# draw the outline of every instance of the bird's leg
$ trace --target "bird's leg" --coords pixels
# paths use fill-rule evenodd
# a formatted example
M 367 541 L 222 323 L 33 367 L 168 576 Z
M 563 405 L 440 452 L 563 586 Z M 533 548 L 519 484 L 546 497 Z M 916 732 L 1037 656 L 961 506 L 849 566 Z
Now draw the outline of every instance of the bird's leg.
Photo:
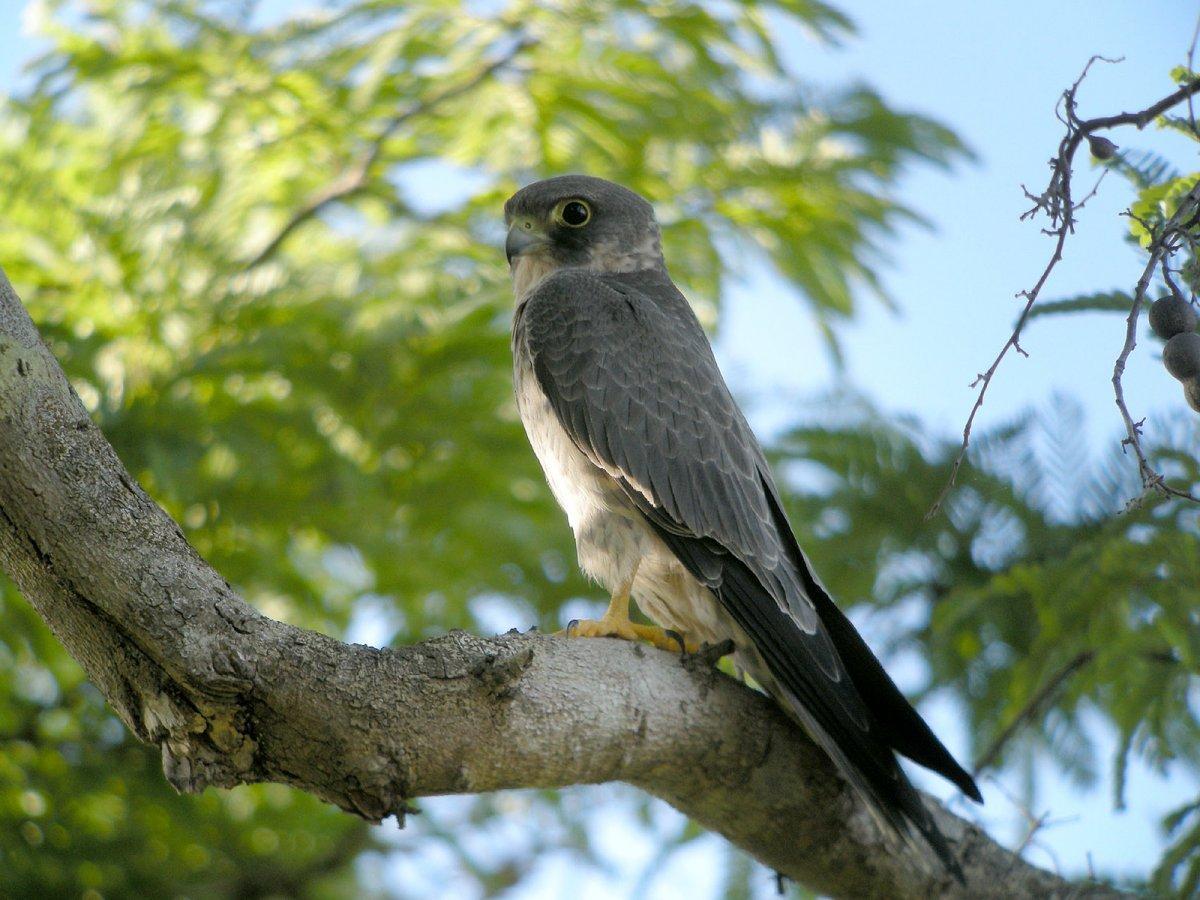
M 643 640 L 661 649 L 673 652 L 693 652 L 696 648 L 686 642 L 678 633 L 656 626 L 638 624 L 631 621 L 629 611 L 631 592 L 637 570 L 636 564 L 633 572 L 612 594 L 608 608 L 600 620 L 573 620 L 562 633 L 569 637 L 615 637 L 629 641 Z

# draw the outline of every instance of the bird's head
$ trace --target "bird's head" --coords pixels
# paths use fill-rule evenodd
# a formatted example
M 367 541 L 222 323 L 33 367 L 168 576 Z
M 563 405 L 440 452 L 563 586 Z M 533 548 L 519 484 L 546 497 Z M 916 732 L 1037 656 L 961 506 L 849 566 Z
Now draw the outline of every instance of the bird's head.
M 521 189 L 506 202 L 504 210 L 508 230 L 506 250 L 518 299 L 522 298 L 546 276 L 561 268 L 584 268 L 604 272 L 625 272 L 664 267 L 659 230 L 651 204 L 633 191 L 603 179 L 580 175 L 567 175 L 536 182 Z

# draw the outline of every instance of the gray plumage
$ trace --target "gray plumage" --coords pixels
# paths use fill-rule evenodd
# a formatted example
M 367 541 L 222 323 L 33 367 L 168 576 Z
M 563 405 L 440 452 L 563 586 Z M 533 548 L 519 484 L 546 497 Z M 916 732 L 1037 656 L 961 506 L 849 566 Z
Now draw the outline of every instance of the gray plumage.
M 822 586 L 794 538 L 763 452 L 728 389 L 695 313 L 667 274 L 652 209 L 646 201 L 621 186 L 586 176 L 566 176 L 533 184 L 514 195 L 505 206 L 517 307 L 513 327 L 514 381 L 521 418 L 556 498 L 568 515 L 584 572 L 616 593 L 630 579 L 633 598 L 650 618 L 694 643 L 734 640 L 736 659 L 822 747 L 887 825 L 906 837 L 914 825 L 954 873 L 959 872 L 948 847 L 896 760 L 897 751 L 943 774 L 977 800 L 978 790 L 902 695 Z

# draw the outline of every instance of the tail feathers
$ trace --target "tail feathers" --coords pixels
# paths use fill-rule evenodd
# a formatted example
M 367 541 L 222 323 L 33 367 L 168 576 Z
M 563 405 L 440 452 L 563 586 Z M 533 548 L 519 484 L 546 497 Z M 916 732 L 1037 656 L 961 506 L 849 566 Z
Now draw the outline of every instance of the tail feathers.
M 921 844 L 913 832 L 918 832 L 952 875 L 962 883 L 962 870 L 924 803 L 903 772 L 888 740 L 869 712 L 851 679 L 826 680 L 813 665 L 805 663 L 806 638 L 787 615 L 764 592 L 745 567 L 730 559 L 723 568 L 723 581 L 716 593 L 725 607 L 752 638 L 754 662 L 748 670 L 827 753 L 847 781 L 858 791 L 885 833 L 893 835 L 922 854 Z M 855 718 L 860 710 L 867 716 L 860 724 Z
M 828 754 L 844 777 L 863 796 L 885 831 L 919 848 L 914 829 L 942 861 L 946 869 L 961 881 L 962 872 L 930 813 L 900 767 L 891 737 L 876 718 L 851 669 L 840 660 L 836 641 L 818 608 L 817 627 L 807 632 L 764 584 L 763 576 L 711 539 L 684 535 L 663 526 L 648 516 L 651 526 L 690 573 L 713 590 L 724 609 L 748 639 L 739 643 L 739 655 L 746 654 L 747 669 Z M 880 675 L 899 697 L 899 692 L 879 667 Z
M 982 803 L 982 796 L 972 776 L 958 763 L 900 691 L 848 619 L 819 586 L 813 582 L 810 594 L 847 670 L 859 693 L 870 710 L 884 740 L 899 753 L 949 780 L 974 801 Z
M 853 625 L 835 603 L 815 575 L 811 563 L 795 540 L 780 503 L 769 482 L 764 479 L 764 486 L 778 532 L 791 538 L 788 542 L 793 562 L 804 585 L 805 592 L 813 603 L 860 697 L 870 712 L 881 738 L 899 753 L 949 780 L 974 801 L 982 803 L 982 796 L 972 776 L 962 768 L 895 684 Z
M 945 869 L 961 884 L 965 884 L 965 876 L 947 841 L 935 824 L 931 813 L 897 764 L 886 783 L 870 778 L 850 760 L 846 753 L 794 696 L 785 691 L 784 706 L 834 762 L 837 768 L 859 795 L 867 801 L 867 808 L 883 832 L 909 846 L 919 855 L 923 855 L 923 849 L 914 832 L 919 833 L 928 847 L 932 849 Z

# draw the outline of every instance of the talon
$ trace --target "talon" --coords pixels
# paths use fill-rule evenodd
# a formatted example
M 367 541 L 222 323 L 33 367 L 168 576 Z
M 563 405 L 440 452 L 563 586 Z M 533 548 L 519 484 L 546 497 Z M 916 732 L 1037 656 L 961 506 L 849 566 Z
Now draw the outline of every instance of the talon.
M 697 649 L 685 640 L 681 633 L 656 626 L 632 623 L 629 616 L 630 592 L 636 572 L 636 566 L 634 572 L 613 592 L 608 609 L 599 620 L 571 620 L 560 634 L 572 638 L 612 637 L 632 641 L 645 641 L 660 649 L 685 655 Z
M 631 624 L 631 629 L 637 637 L 664 651 L 684 654 L 687 649 L 687 644 L 678 633 L 657 626 L 636 624 Z
M 572 620 L 559 635 L 569 638 L 586 638 L 609 637 L 632 641 L 644 641 L 660 649 L 685 655 L 696 648 L 688 644 L 678 632 L 669 631 L 657 626 L 637 624 L 623 618 L 606 616 L 598 620 Z
M 736 648 L 733 640 L 727 638 L 715 644 L 704 643 L 699 647 L 686 654 L 685 664 L 698 665 L 705 668 L 712 668 L 725 656 L 733 652 Z

